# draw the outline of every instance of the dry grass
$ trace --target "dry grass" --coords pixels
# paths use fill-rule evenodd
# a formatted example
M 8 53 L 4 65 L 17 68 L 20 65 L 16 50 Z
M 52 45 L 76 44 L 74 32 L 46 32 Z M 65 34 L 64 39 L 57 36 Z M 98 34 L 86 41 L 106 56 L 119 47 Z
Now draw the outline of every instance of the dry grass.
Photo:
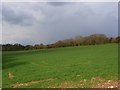
M 11 79 L 13 79 L 15 76 L 14 77 L 13 73 L 9 72 L 8 74 L 8 78 Z
M 35 84 L 42 82 L 47 82 L 48 81 L 55 80 L 51 78 L 46 80 L 33 81 L 24 83 L 20 83 L 14 84 L 12 86 L 13 88 L 17 88 L 23 86 L 27 86 Z

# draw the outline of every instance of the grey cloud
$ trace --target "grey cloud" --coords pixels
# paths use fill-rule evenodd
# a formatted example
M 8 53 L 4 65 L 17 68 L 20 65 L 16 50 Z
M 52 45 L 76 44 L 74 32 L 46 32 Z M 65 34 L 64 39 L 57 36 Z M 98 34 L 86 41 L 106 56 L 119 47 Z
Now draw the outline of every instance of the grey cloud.
M 119 0 L 118 7 L 118 34 L 120 37 L 120 2 Z
M 2 7 L 2 11 L 3 21 L 4 21 L 10 24 L 15 24 L 24 25 L 22 26 L 27 25 L 31 25 L 33 23 L 33 19 L 32 16 L 31 16 L 25 12 L 21 11 L 15 12 L 14 9 L 6 6 L 4 6 Z
M 49 2 L 47 3 L 53 6 L 63 6 L 71 3 L 69 2 Z
M 30 6 L 26 3 L 27 4 L 23 3 L 23 5 L 27 7 L 26 12 L 22 9 L 24 7 L 18 8 L 13 8 L 15 9 L 8 7 L 4 12 L 5 15 L 4 20 L 10 24 L 14 24 L 14 27 L 11 27 L 6 25 L 4 31 L 5 34 L 2 35 L 5 37 L 4 42 L 7 42 L 13 40 L 15 40 L 10 43 L 14 43 L 19 41 L 19 43 L 26 44 L 45 43 L 43 44 L 54 43 L 55 41 L 62 40 L 80 35 L 84 36 L 92 34 L 99 33 L 105 34 L 109 36 L 116 36 L 117 34 L 117 20 L 116 18 L 117 12 L 116 8 L 117 9 L 116 5 L 118 4 L 108 3 L 107 4 L 101 3 L 75 3 L 77 4 L 72 3 L 69 5 L 66 4 L 68 3 L 62 3 L 58 2 L 56 3 L 52 2 L 53 3 L 34 3 L 30 4 L 33 6 Z M 27 23 L 34 23 L 34 25 L 29 25 L 31 26 L 25 27 L 25 26 L 21 28 L 21 26 L 17 26 L 16 23 L 19 24 L 25 24 L 24 22 L 24 18 Z M 29 12 L 34 15 L 35 15 L 33 18 L 33 16 L 29 14 Z M 35 16 L 38 19 L 38 21 L 35 20 Z M 61 6 L 60 8 L 58 7 L 53 7 L 56 6 Z M 18 12 L 16 13 L 15 11 L 19 11 L 20 10 L 19 14 Z M 43 18 L 41 21 L 42 16 L 43 14 Z M 18 31 L 21 30 L 21 33 Z M 17 4 L 18 6 L 20 5 L 18 4 Z M 39 20 L 40 17 L 40 22 Z
M 0 2 L 0 22 L 2 19 L 2 4 Z

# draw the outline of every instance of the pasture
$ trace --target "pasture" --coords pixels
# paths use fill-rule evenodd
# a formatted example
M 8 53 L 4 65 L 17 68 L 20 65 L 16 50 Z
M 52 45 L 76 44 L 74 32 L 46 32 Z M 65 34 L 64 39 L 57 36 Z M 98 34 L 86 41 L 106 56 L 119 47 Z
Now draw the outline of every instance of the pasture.
M 6 51 L 2 53 L 2 63 L 3 73 L 2 75 L 3 81 L 2 83 L 4 88 L 12 87 L 15 88 L 74 88 L 95 87 L 99 87 L 98 83 L 99 84 L 106 82 L 111 82 L 115 83 L 118 78 L 118 45 L 116 44 L 107 44 L 103 45 L 99 45 L 79 46 L 60 48 L 56 48 L 40 50 L 19 51 Z

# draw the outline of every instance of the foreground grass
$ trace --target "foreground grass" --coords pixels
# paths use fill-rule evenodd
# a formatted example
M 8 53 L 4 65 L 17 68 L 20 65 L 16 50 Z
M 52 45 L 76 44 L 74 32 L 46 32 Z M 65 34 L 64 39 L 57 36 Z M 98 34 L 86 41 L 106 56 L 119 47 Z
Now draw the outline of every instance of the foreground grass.
M 82 46 L 74 47 L 60 48 L 48 49 L 44 50 L 24 51 L 4 52 L 3 53 L 3 87 L 12 87 L 15 85 L 20 84 L 17 86 L 20 87 L 36 87 L 40 88 L 55 87 L 91 87 L 97 85 L 102 80 L 117 80 L 118 62 L 118 45 L 116 44 L 108 44 L 104 45 L 100 45 Z M 26 83 L 30 85 L 22 85 Z M 33 82 L 32 83 L 32 84 L 29 83 Z
M 2 51 L 0 51 L 0 88 L 2 88 Z

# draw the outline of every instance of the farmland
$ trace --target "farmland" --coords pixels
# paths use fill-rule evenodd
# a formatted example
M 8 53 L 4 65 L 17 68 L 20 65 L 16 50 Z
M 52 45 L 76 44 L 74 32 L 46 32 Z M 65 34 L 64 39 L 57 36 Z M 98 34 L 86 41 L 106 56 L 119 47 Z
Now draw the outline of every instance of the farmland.
M 18 51 L 4 51 L 2 55 L 3 59 L 2 63 L 3 69 L 3 73 L 2 75 L 3 81 L 2 83 L 4 88 L 12 87 L 15 88 L 26 88 L 24 87 L 31 88 L 58 88 L 62 87 L 69 88 L 74 88 L 95 87 L 100 83 L 110 81 L 115 82 L 118 78 L 118 45 L 116 44 L 106 44 L 104 45 L 98 45 L 78 46 L 61 48 L 57 48 L 38 50 Z

